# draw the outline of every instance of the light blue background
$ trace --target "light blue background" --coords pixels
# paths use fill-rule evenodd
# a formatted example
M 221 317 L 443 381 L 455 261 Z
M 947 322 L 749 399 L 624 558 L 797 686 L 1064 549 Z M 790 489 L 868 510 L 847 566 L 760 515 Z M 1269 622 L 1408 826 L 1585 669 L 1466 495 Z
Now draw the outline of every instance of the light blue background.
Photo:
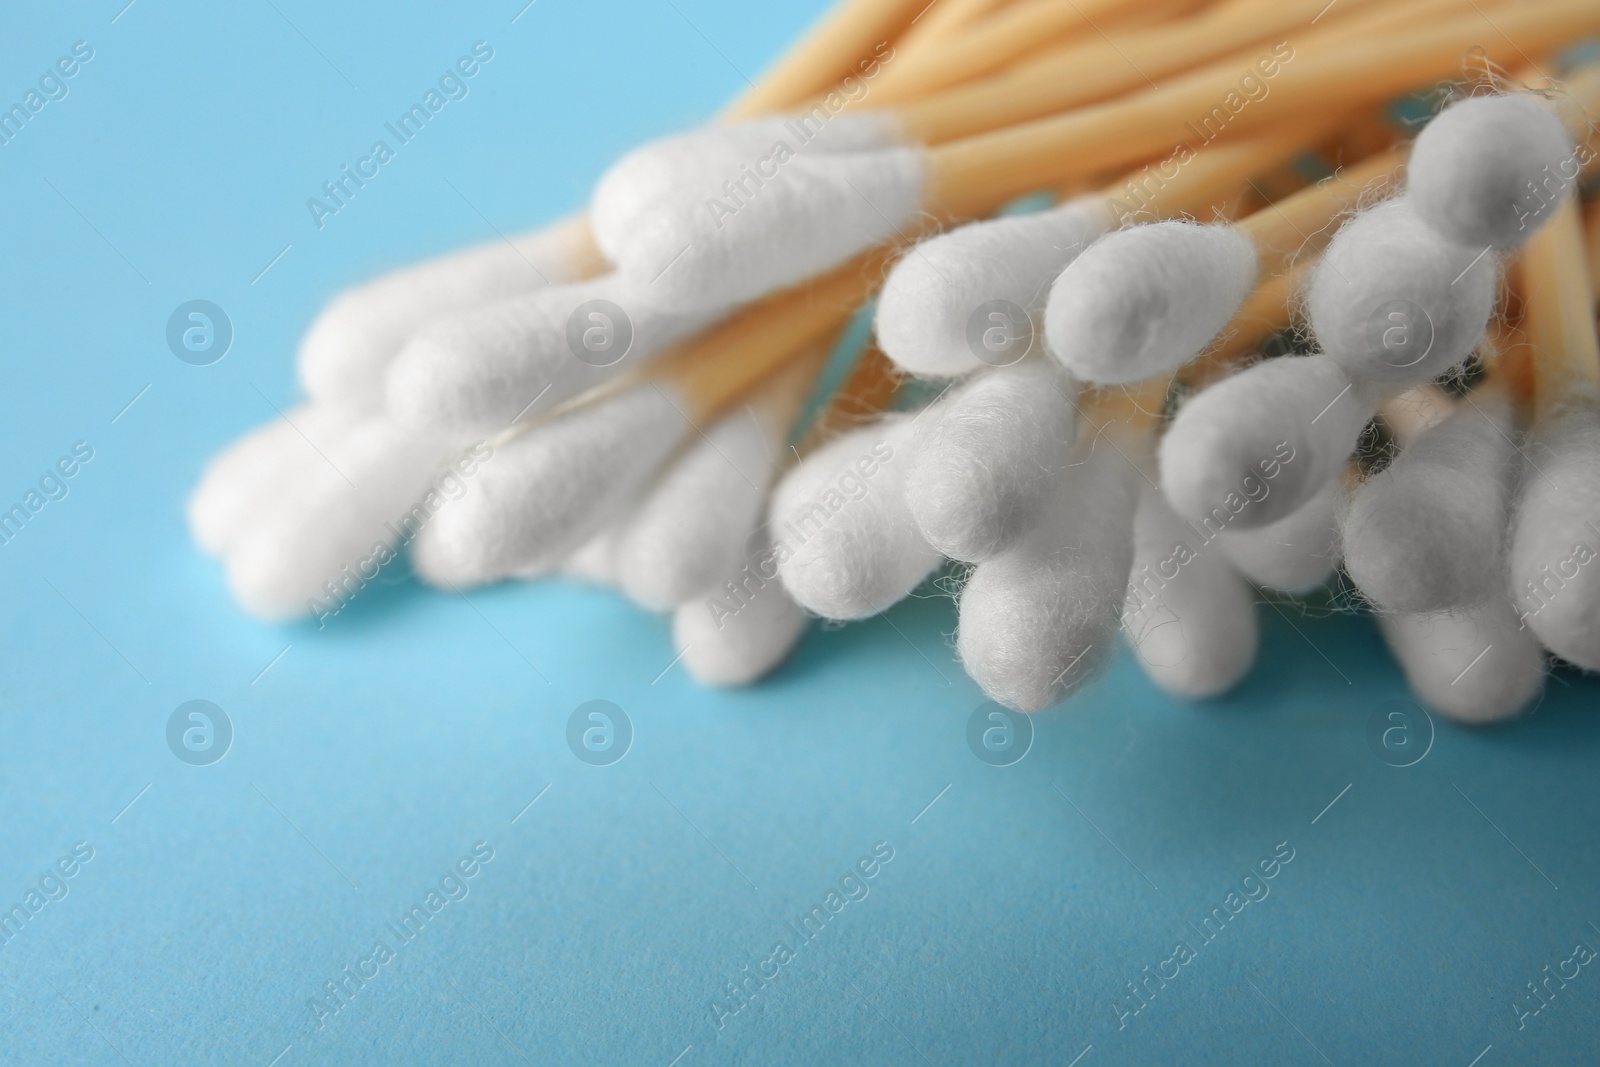
M 1600 945 L 1596 683 L 1563 674 L 1530 719 L 1488 732 L 1442 727 L 1426 760 L 1395 770 L 1368 749 L 1366 720 L 1402 687 L 1367 620 L 1264 613 L 1262 665 L 1228 700 L 1190 707 L 1163 699 L 1126 660 L 1068 708 L 1038 716 L 1035 749 L 1014 768 L 986 767 L 966 749 L 965 722 L 982 697 L 951 660 L 951 602 L 919 598 L 868 624 L 813 632 L 779 675 L 749 692 L 707 692 L 674 667 L 667 626 L 607 594 L 563 584 L 505 586 L 456 599 L 402 581 L 365 595 L 326 629 L 258 624 L 230 606 L 218 567 L 190 547 L 180 509 L 207 455 L 295 398 L 290 354 L 321 300 L 370 273 L 572 210 L 605 163 L 630 144 L 709 115 L 815 15 L 815 1 L 537 0 L 446 5 L 247 0 L 111 2 L 12 5 L 0 34 L 0 101 L 10 104 L 80 38 L 94 59 L 0 154 L 2 196 L 0 501 L 9 507 L 79 438 L 96 457 L 0 554 L 0 903 L 10 905 L 80 839 L 97 855 L 0 954 L 0 1061 L 10 1064 L 535 1063 L 1031 1062 L 1113 1064 L 1228 1062 L 1462 1064 L 1594 1062 L 1600 975 L 1590 966 L 1518 1033 L 1511 998 L 1582 939 Z M 471 86 L 320 232 L 303 203 L 479 38 L 496 53 Z M 306 1003 L 480 839 L 496 851 L 471 886 L 320 1032 Z M 708 1005 L 879 840 L 896 858 L 747 1009 L 715 1029 Z M 1122 1031 L 1111 1002 L 1282 841 L 1296 859 Z M 183 365 L 164 346 L 167 314 L 193 297 L 226 307 L 238 332 L 230 355 L 210 368 Z M 614 767 L 581 765 L 562 738 L 569 712 L 593 697 L 616 701 L 636 724 L 634 749 Z M 237 731 L 227 758 L 205 769 L 180 764 L 163 741 L 167 715 L 192 697 L 220 703 Z

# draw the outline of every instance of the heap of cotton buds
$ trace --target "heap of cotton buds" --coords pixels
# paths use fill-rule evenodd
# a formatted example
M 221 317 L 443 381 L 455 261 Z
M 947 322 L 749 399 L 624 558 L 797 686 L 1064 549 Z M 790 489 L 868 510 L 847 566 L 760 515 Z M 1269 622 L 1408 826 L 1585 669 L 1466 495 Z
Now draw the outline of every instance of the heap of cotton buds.
M 1028 712 L 1059 702 L 1109 661 L 1120 632 L 1154 683 L 1189 698 L 1221 694 L 1248 673 L 1257 652 L 1256 588 L 1302 594 L 1343 572 L 1371 605 L 1414 690 L 1430 707 L 1469 721 L 1513 715 L 1539 691 L 1548 654 L 1600 670 L 1600 380 L 1590 263 L 1600 245 L 1593 209 L 1587 249 L 1575 191 L 1592 160 L 1587 109 L 1600 106 L 1598 68 L 1472 86 L 1409 142 L 1380 113 L 1395 96 L 1463 73 L 1463 56 L 1552 57 L 1600 27 L 1590 0 L 1478 1 L 1193 0 L 1152 9 L 1124 0 L 1082 5 L 1000 0 L 848 0 L 715 124 L 647 144 L 624 156 L 598 183 L 587 216 L 383 276 L 334 299 L 305 335 L 298 362 L 308 401 L 215 458 L 190 502 L 191 526 L 245 608 L 265 617 L 328 616 L 402 549 L 425 580 L 448 588 L 561 573 L 613 585 L 648 610 L 669 611 L 683 664 L 705 683 L 745 684 L 781 663 L 813 615 L 846 621 L 884 612 L 951 559 L 965 565 L 955 650 L 989 697 Z M 875 297 L 875 339 L 841 377 L 835 336 Z M 1353 456 L 1376 417 L 1400 451 L 1364 482 Z M 1299 316 L 1308 354 L 1253 358 Z M 1060 196 L 1058 207 L 989 215 L 1040 189 Z M 907 401 L 910 377 L 948 385 L 932 403 Z

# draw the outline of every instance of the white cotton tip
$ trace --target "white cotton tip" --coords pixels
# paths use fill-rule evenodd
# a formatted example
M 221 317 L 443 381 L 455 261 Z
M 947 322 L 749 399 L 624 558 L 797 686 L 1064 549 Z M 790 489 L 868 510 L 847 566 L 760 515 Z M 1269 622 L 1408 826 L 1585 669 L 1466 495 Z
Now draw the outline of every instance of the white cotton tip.
M 1247 674 L 1256 659 L 1259 635 L 1253 591 L 1215 548 L 1205 545 L 1169 507 L 1161 493 L 1147 485 L 1141 488 L 1134 528 L 1134 556 L 1122 613 L 1122 627 L 1145 674 L 1165 692 L 1190 699 L 1205 699 L 1225 693 Z
M 1108 208 L 1102 198 L 1083 198 L 1042 213 L 1007 217 L 968 224 L 922 241 L 895 262 L 880 293 L 875 320 L 876 337 L 882 350 L 904 370 L 921 375 L 952 378 L 987 366 L 1010 365 L 1039 345 L 1033 324 L 1054 277 L 1113 223 Z
M 1471 98 L 1451 106 L 1433 119 L 1416 139 L 1408 167 L 1407 194 L 1418 216 L 1448 241 L 1478 250 L 1488 247 L 1505 250 L 1521 244 L 1552 214 L 1550 210 L 1574 184 L 1579 164 L 1571 137 L 1554 111 L 1537 97 L 1521 93 Z
M 422 431 L 494 433 L 506 429 L 514 420 L 545 411 L 637 367 L 709 322 L 710 315 L 673 315 L 644 302 L 617 274 L 550 288 L 477 308 L 465 314 L 433 320 L 410 339 L 387 371 L 387 411 L 399 424 Z
M 1376 394 L 1356 382 L 1327 355 L 1273 358 L 1245 369 L 1195 395 L 1180 407 L 1160 446 L 1161 485 L 1175 511 L 1212 537 L 1223 530 L 1266 526 L 1290 515 L 1336 477 L 1376 407 Z
M 616 540 L 615 561 L 620 588 L 636 602 L 654 610 L 667 610 L 702 594 L 738 568 L 743 558 L 748 531 L 758 523 L 786 429 L 751 406 L 736 408 L 694 441 L 665 471 Z
M 1105 236 L 1069 264 L 1052 285 L 1044 319 L 1049 352 L 1080 380 L 1106 384 L 1134 383 L 1178 368 L 1198 355 L 1220 333 L 1255 285 L 1259 260 L 1252 240 L 1230 226 L 1167 221 L 1123 229 Z
M 830 619 L 856 619 L 878 614 L 907 595 L 939 563 L 939 554 L 923 540 L 905 502 L 905 487 L 913 428 L 911 415 L 890 415 L 829 442 L 791 470 L 775 489 L 769 514 L 782 583 L 796 602 L 816 614 Z
M 1412 692 L 1427 708 L 1461 722 L 1487 723 L 1512 717 L 1534 700 L 1542 689 L 1545 667 L 1543 652 L 1531 632 L 1520 627 L 1516 612 L 1499 598 L 1463 612 L 1430 615 L 1377 615 L 1378 625 L 1404 673 Z
M 308 395 L 318 401 L 375 409 L 383 403 L 384 373 L 388 364 L 413 333 L 433 318 L 454 314 L 576 277 L 585 258 L 588 239 L 584 222 L 578 218 L 510 238 L 492 241 L 389 273 L 339 294 L 322 310 L 301 341 L 298 358 L 299 378 Z
M 756 188 L 745 172 L 772 172 L 781 157 L 793 157 L 799 148 L 816 153 L 866 151 L 891 147 L 904 140 L 898 122 L 886 112 L 855 111 L 836 115 L 823 125 L 787 116 L 762 117 L 728 125 L 699 128 L 647 142 L 624 155 L 603 174 L 592 195 L 590 214 L 598 247 L 609 255 L 627 243 L 627 235 L 685 186 L 708 187 L 710 197 L 724 181 Z
M 1007 554 L 977 566 L 960 595 L 957 649 L 965 669 L 993 701 L 1030 713 L 1055 703 L 1092 678 L 1109 660 L 1114 648 L 1133 555 L 1132 533 L 1140 475 L 1126 456 L 1137 455 L 1144 444 L 1132 439 L 1117 442 L 1121 451 L 1103 436 L 1086 444 L 1058 482 L 1046 515 Z
M 1537 430 L 1528 447 L 1521 497 L 1516 506 L 1510 552 L 1511 594 L 1528 627 L 1555 654 L 1587 670 L 1600 670 L 1600 408 L 1590 393 L 1556 410 Z
M 1418 217 L 1407 197 L 1383 203 L 1352 218 L 1341 227 L 1311 274 L 1307 307 L 1311 327 L 1323 350 L 1352 373 L 1377 383 L 1410 384 L 1437 378 L 1467 358 L 1482 341 L 1495 304 L 1497 260 L 1483 245 L 1475 247 L 1449 242 Z
M 494 461 L 484 466 L 469 494 L 438 515 L 416 541 L 415 564 L 423 578 L 438 584 L 476 584 L 516 573 L 525 576 L 555 567 L 585 539 L 635 497 L 690 428 L 680 409 L 687 405 L 682 397 L 669 397 L 670 388 L 646 382 L 494 445 Z
M 1505 595 L 1505 543 L 1515 451 L 1511 440 L 1515 430 L 1509 405 L 1497 394 L 1482 393 L 1407 444 L 1387 468 L 1367 480 L 1354 492 L 1342 520 L 1345 567 L 1366 597 L 1382 610 L 1421 614 L 1472 607 Z
M 798 643 L 807 623 L 807 615 L 786 592 L 776 573 L 775 556 L 763 540 L 738 571 L 720 587 L 678 606 L 673 615 L 674 641 L 687 671 L 700 683 L 719 686 L 744 685 L 755 681 L 780 665 Z
M 1339 530 L 1336 513 L 1341 494 L 1340 482 L 1336 479 L 1327 483 L 1308 501 L 1286 516 L 1265 526 L 1250 528 L 1228 527 L 1216 536 L 1217 543 L 1235 570 L 1259 587 L 1288 593 L 1304 593 L 1321 586 L 1332 577 L 1339 562 Z
M 926 542 L 950 558 L 974 563 L 993 558 L 1015 543 L 1046 507 L 1053 483 L 1067 462 L 1076 434 L 1075 384 L 1048 360 L 1036 359 L 979 375 L 920 417 L 913 440 L 906 486 L 906 502 Z
M 304 404 L 247 433 L 210 460 L 187 504 L 187 516 L 191 534 L 201 550 L 213 556 L 222 556 L 240 533 L 275 508 L 278 498 L 306 472 L 327 465 L 318 451 L 332 448 L 364 418 L 345 409 L 328 405 Z
M 749 171 L 717 175 L 683 185 L 637 223 L 618 235 L 608 254 L 646 300 L 682 311 L 706 310 L 749 299 L 800 282 L 904 231 L 921 205 L 925 159 L 920 149 L 891 149 L 886 151 L 841 154 L 801 153 L 775 169 L 773 177 L 763 179 Z
M 456 465 L 445 465 L 453 449 L 439 440 L 420 439 L 380 419 L 362 422 L 328 451 L 321 467 L 310 467 L 274 496 L 270 511 L 236 537 L 226 553 L 227 579 L 235 598 L 244 609 L 265 619 L 334 615 L 396 555 L 395 546 L 436 520 L 435 511 L 452 506 L 475 489 L 473 483 L 492 454 L 485 444 L 459 456 Z

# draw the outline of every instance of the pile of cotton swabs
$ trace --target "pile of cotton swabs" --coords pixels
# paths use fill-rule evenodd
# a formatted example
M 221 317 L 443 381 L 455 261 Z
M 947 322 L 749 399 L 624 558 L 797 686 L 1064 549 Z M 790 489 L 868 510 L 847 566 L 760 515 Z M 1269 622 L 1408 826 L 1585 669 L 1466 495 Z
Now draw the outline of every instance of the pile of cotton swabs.
M 1600 362 L 1594 330 L 1600 203 L 1581 209 L 1600 68 L 1578 45 L 1600 28 L 1594 0 L 938 0 L 847 0 L 714 124 L 640 146 L 603 175 L 584 217 L 398 271 L 339 295 L 309 329 L 298 356 L 307 403 L 243 438 L 212 461 L 190 503 L 191 526 L 245 608 L 264 617 L 330 616 L 401 550 L 425 580 L 448 588 L 565 573 L 610 583 L 649 610 L 670 611 L 682 664 L 708 684 L 749 683 L 782 662 L 813 615 L 844 621 L 879 614 L 957 560 L 960 662 L 992 699 L 1028 712 L 1056 703 L 1096 674 L 1122 639 L 1161 688 L 1195 698 L 1225 692 L 1256 657 L 1258 589 L 1293 593 L 1348 580 L 1370 606 L 1420 700 L 1469 721 L 1513 715 L 1539 692 L 1549 656 L 1600 670 Z M 875 339 L 841 372 L 850 320 L 872 306 Z

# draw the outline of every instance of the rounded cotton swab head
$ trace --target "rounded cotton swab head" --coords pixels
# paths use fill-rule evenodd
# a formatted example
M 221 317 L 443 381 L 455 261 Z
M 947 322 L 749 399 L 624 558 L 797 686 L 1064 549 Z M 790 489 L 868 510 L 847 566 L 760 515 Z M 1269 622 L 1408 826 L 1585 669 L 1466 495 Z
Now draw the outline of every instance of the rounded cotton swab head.
M 1517 503 L 1510 552 L 1510 591 L 1525 623 L 1553 653 L 1588 670 L 1600 670 L 1600 407 L 1591 388 L 1577 387 L 1574 399 L 1545 417 L 1529 443 L 1521 497 Z
M 1049 351 L 1075 376 L 1094 383 L 1121 384 L 1141 381 L 1178 368 L 1199 353 L 1222 330 L 1256 283 L 1258 261 L 1252 240 L 1230 226 L 1170 221 L 1132 227 L 1107 235 L 1068 265 L 1052 285 L 1044 320 Z
M 422 577 L 440 584 L 476 583 L 553 568 L 639 491 L 690 428 L 669 386 L 646 382 L 495 444 L 495 458 L 475 477 L 471 492 L 435 516 L 416 542 L 415 562 Z
M 922 241 L 893 265 L 880 295 L 874 323 L 879 344 L 902 369 L 921 375 L 948 377 L 1013 363 L 1040 347 L 1034 335 L 1033 314 L 1038 311 L 1052 279 L 1113 222 L 1104 198 L 1085 197 L 1045 212 L 970 223 Z
M 1217 543 L 1235 570 L 1260 587 L 1288 593 L 1304 593 L 1321 586 L 1332 577 L 1339 563 L 1339 540 L 1336 510 L 1341 494 L 1340 481 L 1336 478 L 1326 484 L 1310 500 L 1275 522 L 1257 528 L 1226 528 L 1217 535 Z
M 769 524 L 782 583 L 797 603 L 820 616 L 835 619 L 857 619 L 877 614 L 906 596 L 937 565 L 940 555 L 923 540 L 905 502 L 905 489 L 914 416 L 897 414 L 840 436 L 807 457 L 782 480 L 773 495 Z
M 322 465 L 307 469 L 272 500 L 271 512 L 236 538 L 225 557 L 229 586 L 240 605 L 254 614 L 271 619 L 337 613 L 395 554 L 397 542 L 415 537 L 454 496 L 469 494 L 482 460 L 492 455 L 485 446 L 461 458 L 461 470 L 445 466 L 451 448 L 440 440 L 417 438 L 379 419 L 361 423 L 329 450 Z
M 808 618 L 777 579 L 775 558 L 765 538 L 759 538 L 739 570 L 701 598 L 684 602 L 673 611 L 673 639 L 688 672 L 704 685 L 731 686 L 751 683 L 779 666 L 803 635 Z
M 681 315 L 653 308 L 616 274 L 546 289 L 432 321 L 411 338 L 387 370 L 387 410 L 401 424 L 418 430 L 493 433 L 504 429 L 515 420 L 549 409 L 642 364 L 710 322 L 711 315 Z
M 1573 142 L 1559 117 L 1544 101 L 1527 93 L 1474 97 L 1447 108 L 1424 128 L 1416 141 L 1408 176 L 1408 196 L 1418 216 L 1450 242 L 1480 250 L 1484 248 L 1509 249 L 1522 243 L 1551 215 L 1547 208 L 1570 190 L 1578 171 Z
M 974 563 L 993 558 L 1015 543 L 1040 514 L 1074 444 L 1076 427 L 1075 384 L 1046 359 L 1035 359 L 980 375 L 921 415 L 912 445 L 905 500 L 926 542 L 950 558 Z
M 384 371 L 411 335 L 435 317 L 459 314 L 549 285 L 567 282 L 589 270 L 595 256 L 586 226 L 580 218 L 507 239 L 500 239 L 398 270 L 341 293 L 324 308 L 302 339 L 298 358 L 299 380 L 314 400 L 370 409 L 382 406 Z
M 1505 537 L 1515 457 L 1512 434 L 1516 433 L 1508 401 L 1497 390 L 1482 390 L 1469 402 L 1404 446 L 1392 464 L 1356 489 L 1341 521 L 1346 570 L 1365 596 L 1383 610 L 1419 614 L 1471 607 L 1505 595 Z
M 724 416 L 670 465 L 617 538 L 614 552 L 619 586 L 633 600 L 653 610 L 667 610 L 705 592 L 734 570 L 743 558 L 746 535 L 759 518 L 786 427 L 753 406 L 743 406 Z
M 1381 383 L 1412 384 L 1437 378 L 1465 360 L 1483 340 L 1495 303 L 1497 262 L 1485 246 L 1472 247 L 1446 240 L 1416 214 L 1407 197 L 1386 202 L 1354 217 L 1340 229 L 1313 272 L 1306 306 L 1310 323 L 1321 349 L 1353 374 Z
M 1172 511 L 1159 490 L 1145 484 L 1141 489 L 1134 529 L 1134 555 L 1122 617 L 1122 627 L 1144 672 L 1165 692 L 1191 699 L 1203 699 L 1223 694 L 1244 677 L 1255 661 L 1259 636 L 1253 591 L 1217 550 L 1198 543 L 1194 532 Z
M 1245 529 L 1277 523 L 1306 503 L 1337 476 L 1376 407 L 1376 394 L 1355 381 L 1327 355 L 1272 358 L 1226 378 L 1189 399 L 1179 409 L 1160 446 L 1161 485 L 1175 511 L 1211 537 L 1227 529 Z
M 727 201 L 757 195 L 765 182 L 776 179 L 780 168 L 799 154 L 867 151 L 895 146 L 901 139 L 893 117 L 879 112 L 845 112 L 821 124 L 807 117 L 769 116 L 726 125 L 699 128 L 649 141 L 625 154 L 603 174 L 591 197 L 590 214 L 597 246 L 611 258 L 629 247 L 630 234 L 661 210 L 670 210 L 680 190 L 689 185 L 707 189 L 706 196 Z
M 749 299 L 794 284 L 908 230 L 921 203 L 924 165 L 920 150 L 890 149 L 873 152 L 828 154 L 822 152 L 796 153 L 764 177 L 745 170 L 728 174 L 710 173 L 677 187 L 637 224 L 619 228 L 606 250 L 621 272 L 648 302 L 685 311 L 706 310 Z M 746 185 L 729 192 L 722 185 L 752 174 Z M 609 232 L 610 221 L 596 216 L 596 231 Z
M 1169 221 L 1122 230 L 1101 240 L 1057 279 L 1046 316 L 1046 330 L 1052 353 L 1084 380 L 1109 383 L 1130 382 L 1177 370 L 1211 346 L 1214 359 L 1226 359 L 1229 346 L 1248 351 L 1246 335 L 1260 335 L 1250 318 L 1283 303 L 1263 294 L 1288 285 L 1303 269 L 1308 253 L 1321 251 L 1332 220 L 1351 206 L 1377 182 L 1386 180 L 1403 156 L 1398 149 L 1376 152 L 1333 176 L 1278 199 L 1231 224 L 1200 225 L 1186 221 Z M 1211 345 L 1230 323 L 1234 328 L 1220 346 Z M 1280 140 L 1279 151 L 1288 156 L 1292 143 Z
M 1108 662 L 1115 644 L 1133 554 L 1132 529 L 1140 475 L 1127 457 L 1148 446 L 1131 434 L 1112 447 L 1113 428 L 1075 454 L 1076 461 L 1056 482 L 1047 512 L 1008 553 L 976 566 L 960 595 L 957 649 L 965 670 L 994 701 L 1025 712 L 1041 710 L 1087 682 Z
M 327 466 L 319 451 L 331 448 L 365 418 L 344 408 L 323 404 L 303 404 L 246 434 L 210 460 L 189 499 L 186 512 L 191 534 L 200 548 L 212 556 L 222 556 L 237 537 L 274 508 L 276 500 L 306 472 Z
M 1485 723 L 1513 717 L 1541 693 L 1545 668 L 1543 652 L 1530 632 L 1520 626 L 1516 613 L 1499 599 L 1462 612 L 1430 615 L 1380 614 L 1377 621 L 1412 690 L 1425 706 L 1452 719 L 1470 723 Z
M 799 640 L 808 618 L 787 592 L 778 576 L 779 554 L 771 542 L 770 531 L 763 527 L 743 539 L 737 568 L 718 574 L 716 583 L 697 590 L 699 597 L 685 600 L 674 612 L 674 637 L 687 671 L 701 682 L 714 685 L 736 685 L 750 683 L 776 667 Z M 874 347 L 864 350 L 824 410 L 811 420 L 800 446 L 809 454 L 837 422 L 879 413 L 891 401 L 898 383 L 886 358 Z M 793 421 L 799 396 L 791 387 L 812 381 L 815 361 L 801 359 L 757 398 L 773 427 Z

